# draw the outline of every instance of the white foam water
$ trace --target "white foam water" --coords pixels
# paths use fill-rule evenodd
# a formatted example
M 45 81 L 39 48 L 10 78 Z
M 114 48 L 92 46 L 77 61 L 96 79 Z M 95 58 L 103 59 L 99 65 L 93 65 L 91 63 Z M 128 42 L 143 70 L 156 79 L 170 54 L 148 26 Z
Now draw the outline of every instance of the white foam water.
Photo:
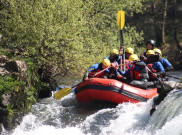
M 23 118 L 23 120 L 19 126 L 9 134 L 16 135 L 61 135 L 72 135 L 70 134 L 79 135 L 141 135 L 176 135 L 180 135 L 182 132 L 181 124 L 182 126 L 182 115 L 180 107 L 181 105 L 176 103 L 181 101 L 182 97 L 179 97 L 182 95 L 180 91 L 169 95 L 170 96 L 166 97 L 159 107 L 152 117 L 150 115 L 150 111 L 152 104 L 152 99 L 147 102 L 134 104 L 132 103 L 126 103 L 120 104 L 113 108 L 113 107 L 91 110 L 85 110 L 77 106 L 76 98 L 73 93 L 68 95 L 61 100 L 57 101 L 52 98 L 42 100 L 34 105 L 31 112 Z M 175 109 L 174 113 L 168 109 L 166 110 L 164 109 L 169 102 L 173 105 Z M 173 114 L 166 122 L 165 118 L 170 115 L 164 115 L 160 111 L 165 110 L 164 113 Z M 161 123 L 160 126 L 154 127 L 159 123 Z M 156 115 L 157 113 L 158 117 Z

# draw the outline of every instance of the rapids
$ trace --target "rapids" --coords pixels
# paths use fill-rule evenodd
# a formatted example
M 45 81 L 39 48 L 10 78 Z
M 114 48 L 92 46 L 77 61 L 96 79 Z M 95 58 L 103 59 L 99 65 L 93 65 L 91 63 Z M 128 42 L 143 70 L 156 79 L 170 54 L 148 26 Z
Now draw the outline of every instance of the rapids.
M 152 99 L 147 102 L 134 104 L 130 103 L 125 103 L 114 106 L 111 105 L 109 106 L 95 104 L 90 105 L 82 106 L 77 102 L 74 94 L 72 93 L 57 101 L 52 97 L 38 101 L 32 108 L 30 113 L 23 117 L 23 121 L 16 128 L 11 131 L 4 130 L 2 134 L 7 135 L 72 135 L 70 134 L 78 135 L 172 135 L 178 135 L 182 134 L 182 127 L 181 129 L 182 121 L 182 90 L 176 89 L 169 93 L 167 97 L 157 106 L 158 109 L 150 117 L 150 111 L 152 104 Z

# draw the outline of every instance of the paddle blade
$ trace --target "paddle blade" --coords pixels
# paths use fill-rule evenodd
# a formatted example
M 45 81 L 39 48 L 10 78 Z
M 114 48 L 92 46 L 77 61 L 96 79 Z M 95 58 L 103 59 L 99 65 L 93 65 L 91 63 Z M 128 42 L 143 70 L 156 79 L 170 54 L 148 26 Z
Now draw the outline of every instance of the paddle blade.
M 118 11 L 117 16 L 117 23 L 120 30 L 122 30 L 123 26 L 124 28 L 125 20 L 125 12 L 121 10 L 122 11 Z
M 54 96 L 55 99 L 58 100 L 67 95 L 71 92 L 71 88 L 64 88 L 60 90 L 55 93 Z

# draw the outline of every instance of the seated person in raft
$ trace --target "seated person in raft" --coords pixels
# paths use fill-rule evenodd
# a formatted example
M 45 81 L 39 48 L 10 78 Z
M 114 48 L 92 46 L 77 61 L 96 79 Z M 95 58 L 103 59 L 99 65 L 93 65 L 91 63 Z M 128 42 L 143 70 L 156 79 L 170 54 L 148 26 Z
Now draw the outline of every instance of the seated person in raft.
M 148 81 L 149 79 L 148 71 L 146 65 L 142 60 L 141 62 L 136 54 L 132 54 L 129 58 L 130 63 L 131 61 L 131 67 L 130 65 L 129 69 L 125 72 L 120 73 L 125 77 L 126 77 L 126 79 L 122 78 L 124 79 L 120 80 L 131 85 L 141 88 L 145 89 L 149 87 L 155 87 L 156 84 L 154 82 L 150 82 Z
M 83 78 L 83 81 L 87 80 L 89 78 L 94 78 L 92 77 L 101 78 L 106 78 L 107 74 L 109 74 L 109 72 L 110 72 L 108 68 L 109 68 L 111 64 L 109 59 L 104 59 L 101 63 L 97 64 L 99 63 L 94 64 L 88 68 L 87 72 L 86 73 Z
M 93 64 L 95 65 L 90 66 L 83 78 L 83 81 L 87 80 L 89 78 L 101 78 L 116 79 L 120 79 L 120 77 L 122 77 L 119 73 L 117 69 L 118 69 L 118 65 L 117 62 L 110 63 L 110 60 L 108 59 L 104 59 L 101 63 L 97 64 L 99 63 Z

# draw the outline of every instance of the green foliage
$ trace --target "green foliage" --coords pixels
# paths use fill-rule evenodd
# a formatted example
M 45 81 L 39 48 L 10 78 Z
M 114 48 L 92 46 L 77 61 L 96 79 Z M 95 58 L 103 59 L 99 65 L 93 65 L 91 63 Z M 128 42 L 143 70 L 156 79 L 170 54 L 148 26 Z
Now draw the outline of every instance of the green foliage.
M 0 83 L 1 81 L 0 88 L 0 95 L 2 95 L 4 93 L 14 91 L 19 91 L 21 85 L 25 85 L 25 82 L 16 80 L 10 76 L 4 76 L 6 77 L 0 76 Z
M 9 105 L 11 104 L 7 105 L 7 110 L 8 108 L 9 115 L 13 115 L 13 105 Z
M 31 104 L 36 102 L 36 98 L 34 97 L 36 97 L 35 93 L 37 92 L 35 88 L 32 86 L 28 89 L 27 87 L 25 90 L 25 91 L 27 95 L 27 102 L 32 103 L 29 105 L 32 105 Z M 28 106 L 28 109 L 30 109 L 30 107 L 32 106 Z
M 137 13 L 142 13 L 144 9 L 143 3 L 148 0 L 117 0 L 113 1 L 107 0 L 103 1 L 103 0 L 92 1 L 88 0 L 65 0 L 61 1 L 53 0 L 37 0 L 39 1 L 31 0 L 27 1 L 21 0 L 1 0 L 0 4 L 1 4 L 0 20 L 1 28 L 0 32 L 3 36 L 2 45 L 7 48 L 13 48 L 24 49 L 23 54 L 29 57 L 32 57 L 37 66 L 48 64 L 58 68 L 55 72 L 67 75 L 71 73 L 80 74 L 92 64 L 96 62 L 100 62 L 105 56 L 109 54 L 110 50 L 114 48 L 119 48 L 119 31 L 116 20 L 117 11 L 122 9 L 126 11 L 126 17 L 131 16 Z M 136 28 L 130 26 L 126 21 L 127 27 L 124 27 L 124 37 L 126 46 L 131 46 L 137 49 L 136 45 L 142 42 L 142 32 L 137 32 Z
M 126 47 L 130 47 L 134 48 L 135 52 L 136 53 L 144 51 L 142 50 L 144 49 L 136 45 L 141 44 L 142 44 L 143 40 L 144 40 L 143 35 L 143 31 L 139 32 L 137 32 L 136 27 L 132 26 L 133 27 L 126 26 L 125 28 L 127 32 L 125 33 L 124 34 L 124 43 Z

